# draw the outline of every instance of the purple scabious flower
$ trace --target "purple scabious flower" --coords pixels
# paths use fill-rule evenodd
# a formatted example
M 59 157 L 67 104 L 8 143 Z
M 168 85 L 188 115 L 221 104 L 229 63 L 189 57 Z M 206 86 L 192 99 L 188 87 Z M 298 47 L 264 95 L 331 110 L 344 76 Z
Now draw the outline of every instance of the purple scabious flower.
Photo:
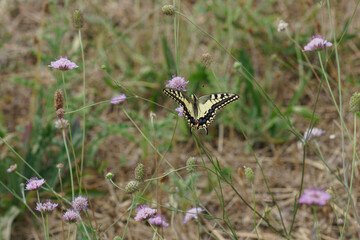
M 200 213 L 204 211 L 204 209 L 200 208 L 192 208 L 188 210 L 187 211 L 183 222 L 184 224 L 191 220 L 192 218 L 197 219 L 198 219 L 198 213 Z
M 14 165 L 10 165 L 10 166 L 7 170 L 8 173 L 14 172 L 17 168 L 17 164 L 12 164 Z
M 175 109 L 178 113 L 179 118 L 180 117 L 184 117 L 183 107 L 181 106 Z
M 116 105 L 121 103 L 125 101 L 126 97 L 126 96 L 125 94 L 121 94 L 118 96 L 116 96 L 112 98 L 110 102 L 111 104 L 115 104 Z
M 88 209 L 88 199 L 80 195 L 73 200 L 75 201 L 72 201 L 72 207 L 75 209 L 73 210 L 79 211 L 77 212 L 83 211 Z
M 166 221 L 164 216 L 162 215 L 156 215 L 152 217 L 148 220 L 152 225 L 160 227 L 160 226 L 164 227 L 168 227 L 169 225 Z
M 45 202 L 40 202 L 42 203 L 37 202 L 35 210 L 40 211 L 38 212 L 48 213 L 52 212 L 58 205 L 57 203 L 51 203 L 50 199 Z
M 67 70 L 71 70 L 78 67 L 75 63 L 70 61 L 67 57 L 64 57 L 60 56 L 58 60 L 54 61 L 52 61 L 50 65 L 47 66 L 50 67 L 51 67 L 56 69 L 65 71 Z
M 316 35 L 312 37 L 310 42 L 305 46 L 303 51 L 311 51 L 320 50 L 326 47 L 331 47 L 332 45 L 332 43 L 331 42 L 327 42 L 321 35 Z
M 62 219 L 66 222 L 70 223 L 74 223 L 80 221 L 80 217 L 78 212 L 75 210 L 67 210 L 63 216 L 62 215 Z
M 141 221 L 151 218 L 149 217 L 153 217 L 157 212 L 157 209 L 153 209 L 148 206 L 148 205 L 145 204 L 140 206 L 134 211 L 138 213 L 137 214 L 135 218 L 133 218 L 137 221 Z
M 167 83 L 166 87 L 172 88 L 172 89 L 180 91 L 180 90 L 184 91 L 188 91 L 186 89 L 186 85 L 190 82 L 185 80 L 184 78 L 179 76 L 173 75 L 171 80 L 168 80 L 168 85 Z
M 313 205 L 315 205 L 324 206 L 328 200 L 332 198 L 332 196 L 328 193 L 327 192 L 320 189 L 307 189 L 307 191 L 306 189 L 300 198 L 299 197 L 298 203 Z
M 38 177 L 34 177 L 32 178 L 31 178 L 27 181 L 25 189 L 26 190 L 32 191 L 30 190 L 36 190 L 42 187 L 42 186 L 45 182 L 45 180 L 43 179 L 38 179 Z
M 318 128 L 314 128 L 312 129 L 306 129 L 306 131 L 304 133 L 304 138 L 303 136 L 302 140 L 304 143 L 305 139 L 308 139 L 309 140 L 314 137 L 318 137 L 324 134 L 326 132 L 323 130 Z

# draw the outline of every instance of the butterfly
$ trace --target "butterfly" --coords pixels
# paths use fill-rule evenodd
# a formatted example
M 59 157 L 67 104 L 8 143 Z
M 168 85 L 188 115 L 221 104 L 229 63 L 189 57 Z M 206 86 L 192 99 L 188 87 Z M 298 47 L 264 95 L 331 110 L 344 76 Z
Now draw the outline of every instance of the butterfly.
M 193 94 L 189 97 L 185 95 L 180 91 L 175 90 L 170 88 L 163 89 L 164 94 L 168 96 L 174 100 L 183 108 L 184 116 L 190 126 L 190 134 L 193 128 L 200 129 L 204 129 L 208 135 L 208 128 L 211 123 L 214 119 L 216 115 L 217 111 L 223 108 L 228 104 L 239 99 L 239 97 L 237 94 L 227 93 L 215 93 L 207 95 L 202 96 L 199 98 Z

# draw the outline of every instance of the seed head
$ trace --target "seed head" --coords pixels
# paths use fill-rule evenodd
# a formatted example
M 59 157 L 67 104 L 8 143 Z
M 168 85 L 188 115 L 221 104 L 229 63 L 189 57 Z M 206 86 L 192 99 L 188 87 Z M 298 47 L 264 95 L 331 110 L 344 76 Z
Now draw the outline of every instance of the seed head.
M 114 175 L 114 174 L 110 172 L 106 174 L 106 178 L 109 179 L 113 179 Z
M 126 193 L 130 194 L 134 193 L 139 190 L 139 182 L 137 181 L 131 180 L 133 181 L 131 181 L 126 185 L 125 189 Z
M 84 23 L 84 21 L 82 13 L 80 10 L 76 9 L 77 10 L 74 10 L 72 18 L 73 22 L 73 26 L 77 29 L 81 29 L 83 27 Z
M 360 112 L 360 93 L 356 93 L 358 92 L 354 93 L 350 100 L 350 111 L 354 113 Z
M 64 166 L 64 164 L 60 163 L 59 163 L 55 166 L 59 169 L 62 169 Z
M 196 165 L 197 162 L 195 158 L 194 157 L 190 157 L 187 161 L 186 163 L 187 171 L 191 173 L 194 173 L 196 169 L 195 165 Z
M 251 183 L 255 182 L 254 181 L 254 173 L 252 169 L 248 167 L 245 167 L 245 175 L 247 180 Z
M 135 169 L 135 180 L 139 182 L 143 182 L 144 180 L 145 172 L 144 165 L 141 163 L 139 163 Z
M 63 119 L 64 118 L 65 110 L 63 108 L 59 108 L 56 112 L 57 115 L 59 119 Z
M 213 58 L 211 54 L 207 53 L 203 53 L 201 56 L 201 61 L 204 67 L 209 67 L 213 61 Z
M 164 5 L 162 8 L 163 13 L 168 16 L 173 16 L 175 14 L 175 10 L 176 10 L 174 6 L 172 5 Z
M 63 108 L 64 104 L 64 96 L 62 90 L 58 89 L 60 90 L 56 90 L 54 96 L 54 104 L 55 110 L 59 110 L 59 109 Z

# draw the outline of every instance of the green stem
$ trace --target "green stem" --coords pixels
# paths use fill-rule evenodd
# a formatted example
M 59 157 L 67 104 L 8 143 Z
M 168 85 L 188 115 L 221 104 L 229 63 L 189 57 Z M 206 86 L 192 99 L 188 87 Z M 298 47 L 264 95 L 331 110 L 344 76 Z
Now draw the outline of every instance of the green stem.
M 80 45 L 82 57 L 83 71 L 83 107 L 87 106 L 86 105 L 86 88 L 85 65 L 84 50 L 83 48 L 81 31 L 79 28 L 78 32 Z M 83 176 L 83 168 L 84 156 L 85 140 L 86 122 L 86 113 L 87 112 L 83 111 L 83 124 L 82 141 L 81 160 L 80 172 L 80 176 Z M 80 178 L 79 183 L 79 194 L 81 194 L 81 190 L 82 188 L 81 186 L 82 182 Z
M 70 177 L 72 193 L 72 200 L 74 200 L 74 187 L 73 178 L 72 167 L 69 151 L 67 145 L 65 133 L 65 129 L 63 129 L 62 132 L 64 144 L 65 147 L 68 160 L 69 169 L 70 173 Z
M 254 185 L 255 184 L 251 183 L 252 190 L 253 200 L 254 208 L 253 206 L 254 210 L 254 229 L 256 233 L 258 239 L 260 239 L 259 236 L 257 229 L 256 218 L 256 205 L 255 192 Z
M 316 233 L 316 236 L 318 240 L 321 240 L 320 232 L 319 231 L 319 227 L 317 213 L 317 207 L 315 204 L 313 207 L 314 224 L 314 225 Z
M 66 239 L 70 240 L 70 234 L 71 230 L 70 232 L 71 228 L 71 224 L 69 224 L 68 229 L 68 238 Z
M 46 224 L 47 238 L 49 240 L 50 239 L 49 236 L 49 225 L 48 218 L 48 214 L 46 214 Z
M 45 225 L 45 222 L 43 213 L 41 209 L 40 210 L 42 220 L 43 226 L 44 231 L 45 239 L 47 239 L 47 233 L 46 229 L 47 229 Z M 38 190 L 36 191 L 37 195 L 38 202 L 40 205 L 41 201 L 40 203 L 39 191 Z

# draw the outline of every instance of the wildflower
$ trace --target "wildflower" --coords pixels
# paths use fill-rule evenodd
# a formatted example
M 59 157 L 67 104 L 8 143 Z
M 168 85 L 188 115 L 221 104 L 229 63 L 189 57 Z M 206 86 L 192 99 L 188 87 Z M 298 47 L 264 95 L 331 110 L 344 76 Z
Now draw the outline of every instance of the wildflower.
M 108 173 L 107 173 L 105 177 L 108 179 L 112 179 L 114 176 L 114 174 L 110 172 Z
M 110 102 L 111 104 L 115 104 L 116 105 L 121 103 L 125 101 L 126 97 L 126 96 L 125 94 L 121 94 L 118 96 L 116 96 L 112 98 Z
M 80 221 L 80 217 L 78 212 L 74 210 L 67 210 L 63 216 L 62 215 L 62 219 L 66 222 L 70 223 L 74 223 Z
M 350 100 L 350 111 L 354 113 L 359 112 L 360 112 L 360 93 L 356 93 L 358 92 L 354 93 Z
M 326 201 L 332 198 L 332 196 L 328 193 L 322 190 L 318 189 L 307 189 L 309 190 L 305 190 L 301 197 L 299 198 L 298 203 L 308 204 L 310 205 L 312 204 L 322 206 L 326 204 Z
M 184 117 L 183 107 L 181 106 L 175 109 L 178 113 L 179 118 L 180 117 Z
M 136 192 L 137 190 L 138 192 L 139 186 L 139 182 L 137 181 L 131 180 L 133 181 L 131 181 L 126 185 L 125 189 L 126 193 L 131 194 Z
M 173 5 L 164 5 L 162 8 L 163 13 L 168 16 L 173 16 L 175 12 L 176 9 L 175 8 Z
M 282 20 L 281 19 L 277 27 L 277 31 L 279 32 L 283 31 L 288 27 L 288 23 L 287 23 Z
M 207 53 L 203 53 L 201 57 L 201 61 L 204 67 L 209 67 L 213 61 L 213 59 L 211 55 L 212 54 Z
M 200 213 L 204 211 L 204 209 L 200 208 L 192 208 L 188 210 L 187 210 L 184 220 L 184 224 L 191 220 L 192 218 L 197 219 L 198 219 L 198 213 Z
M 152 217 L 157 213 L 157 209 L 153 209 L 148 206 L 149 205 L 144 204 L 144 205 L 139 206 L 135 211 L 137 214 L 135 218 L 133 218 L 137 221 L 141 221 L 146 220 Z
M 59 163 L 55 166 L 59 169 L 62 169 L 64 166 L 64 164 L 60 163 Z
M 135 169 L 135 180 L 139 182 L 143 182 L 145 174 L 145 172 L 144 165 L 141 163 L 139 163 Z
M 38 179 L 38 177 L 34 177 L 32 178 L 31 178 L 27 181 L 25 189 L 26 190 L 32 191 L 30 190 L 36 190 L 42 187 L 42 186 L 45 182 L 45 180 L 43 179 Z
M 310 42 L 305 46 L 303 51 L 313 51 L 322 49 L 326 47 L 331 47 L 332 45 L 332 43 L 331 42 L 327 42 L 321 35 L 317 35 L 312 37 Z
M 304 143 L 305 139 L 311 140 L 310 139 L 313 137 L 318 137 L 324 134 L 326 132 L 323 130 L 318 128 L 314 128 L 311 130 L 312 129 L 308 129 L 304 132 L 304 136 L 302 140 Z
M 58 205 L 57 203 L 51 203 L 50 199 L 45 202 L 40 202 L 42 203 L 37 202 L 35 210 L 40 211 L 38 212 L 48 213 L 52 212 Z
M 164 227 L 168 227 L 169 225 L 166 221 L 164 216 L 162 215 L 157 215 L 153 217 L 148 220 L 150 223 L 151 224 L 155 226 L 162 227 L 160 226 Z
M 78 10 L 74 10 L 72 18 L 73 22 L 73 26 L 77 29 L 81 29 L 83 27 L 84 23 L 84 21 L 83 16 L 81 11 L 77 9 Z
M 59 108 L 56 112 L 56 114 L 59 119 L 63 119 L 64 118 L 65 110 L 63 108 Z
M 63 108 L 64 104 L 64 96 L 62 90 L 59 89 L 55 91 L 54 98 L 54 104 L 55 110 L 59 110 L 59 109 Z
M 79 67 L 73 62 L 72 62 L 65 57 L 60 56 L 58 60 L 51 62 L 51 64 L 47 66 L 50 67 L 52 67 L 56 69 L 65 71 L 67 70 L 71 70 Z
M 69 124 L 68 120 L 63 119 L 59 119 L 55 121 L 55 128 L 59 129 L 66 128 L 70 125 Z
M 252 169 L 248 167 L 244 167 L 245 169 L 245 175 L 247 180 L 251 183 L 255 182 L 254 181 L 254 173 Z
M 88 208 L 88 199 L 83 197 L 83 196 L 80 195 L 73 200 L 75 201 L 72 201 L 72 206 L 74 209 L 74 210 L 78 211 L 78 212 L 87 210 Z
M 17 168 L 17 164 L 12 164 L 14 165 L 10 165 L 10 166 L 7 170 L 8 173 L 10 173 L 14 172 Z
M 181 90 L 183 91 L 187 91 L 185 87 L 190 82 L 185 80 L 184 78 L 179 76 L 173 75 L 171 80 L 168 80 L 168 84 L 165 86 L 179 91 Z
M 195 172 L 196 168 L 196 159 L 194 157 L 190 157 L 187 161 L 186 163 L 187 171 L 189 171 L 191 173 Z

